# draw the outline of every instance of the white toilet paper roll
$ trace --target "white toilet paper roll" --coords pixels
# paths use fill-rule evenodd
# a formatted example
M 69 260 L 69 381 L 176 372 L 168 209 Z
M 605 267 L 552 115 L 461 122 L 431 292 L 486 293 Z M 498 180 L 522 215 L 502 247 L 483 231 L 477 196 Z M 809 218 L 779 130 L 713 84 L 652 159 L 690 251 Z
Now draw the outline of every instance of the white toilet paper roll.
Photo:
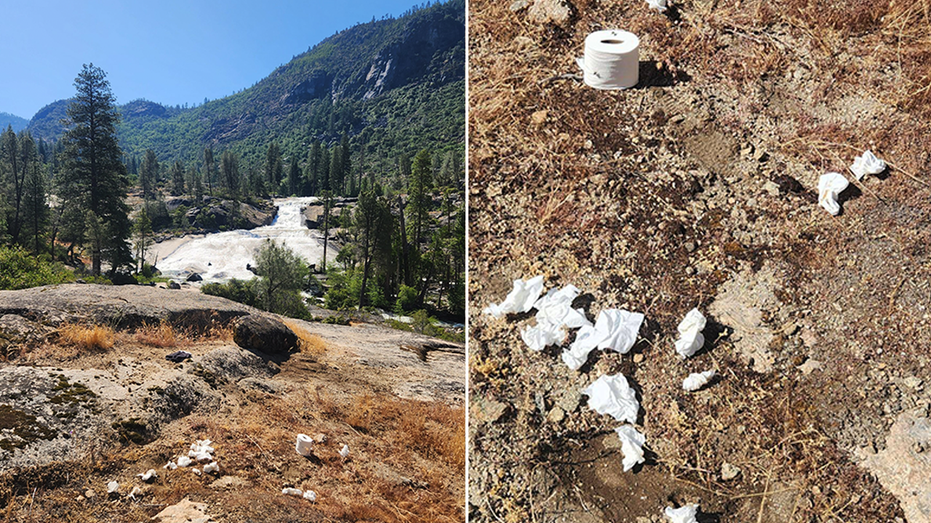
M 309 456 L 312 454 L 313 440 L 311 437 L 304 434 L 298 434 L 296 444 L 296 450 L 300 455 L 305 456 Z
M 639 79 L 639 38 L 632 33 L 620 30 L 602 30 L 590 34 L 586 37 L 584 58 L 577 59 L 578 64 L 584 73 L 584 82 L 592 88 L 608 90 L 625 89 L 635 86 Z

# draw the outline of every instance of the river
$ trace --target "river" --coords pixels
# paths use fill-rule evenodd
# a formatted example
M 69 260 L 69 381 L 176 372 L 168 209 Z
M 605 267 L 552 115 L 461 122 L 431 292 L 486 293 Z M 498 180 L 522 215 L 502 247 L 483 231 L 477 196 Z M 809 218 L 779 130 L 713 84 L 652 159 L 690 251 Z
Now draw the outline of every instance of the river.
M 323 237 L 320 231 L 306 228 L 301 210 L 318 199 L 314 197 L 293 197 L 273 200 L 280 210 L 271 225 L 259 227 L 251 230 L 238 230 L 202 235 L 190 235 L 165 241 L 154 245 L 146 256 L 147 260 L 157 260 L 156 265 L 163 275 L 175 279 L 185 279 L 192 273 L 199 273 L 205 282 L 223 282 L 232 279 L 251 279 L 255 275 L 246 268 L 247 264 L 255 265 L 255 254 L 266 240 L 270 239 L 285 244 L 310 264 L 320 264 L 323 254 Z

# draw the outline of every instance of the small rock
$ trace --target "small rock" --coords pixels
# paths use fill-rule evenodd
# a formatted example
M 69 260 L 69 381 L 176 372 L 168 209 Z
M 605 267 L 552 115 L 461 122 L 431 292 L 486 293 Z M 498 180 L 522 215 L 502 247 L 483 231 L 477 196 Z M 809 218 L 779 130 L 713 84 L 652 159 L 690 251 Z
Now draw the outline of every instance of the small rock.
M 84 496 L 88 499 L 93 499 L 96 495 L 94 491 L 90 489 L 84 493 Z
M 577 409 L 582 397 L 581 391 L 576 388 L 571 388 L 564 391 L 564 392 L 556 402 L 557 407 L 558 406 L 567 413 L 572 413 Z
M 481 423 L 494 423 L 504 416 L 508 409 L 508 405 L 504 403 L 488 399 L 474 398 L 470 410 L 471 419 L 474 419 Z
M 813 359 L 809 359 L 805 361 L 805 362 L 798 366 L 798 368 L 802 374 L 806 376 L 810 374 L 814 371 L 822 368 L 822 365 L 820 361 Z
M 691 241 L 686 241 L 688 242 L 685 242 L 684 246 L 687 252 L 693 252 L 696 250 L 696 246 L 695 242 Z
M 913 449 L 915 453 L 921 453 L 925 451 L 926 449 L 924 442 L 919 441 L 915 441 L 913 445 Z
M 316 443 L 321 444 L 326 442 L 327 441 L 327 437 L 326 435 L 322 433 L 318 433 L 313 438 Z
M 641 353 L 635 353 L 633 357 L 633 362 L 635 363 L 639 363 L 643 362 L 645 356 Z
M 168 286 L 168 288 L 174 290 L 178 290 L 181 288 L 179 283 L 175 281 L 171 281 Z
M 786 336 L 790 336 L 794 334 L 799 328 L 797 323 L 789 321 L 782 328 L 782 333 Z
M 572 11 L 569 3 L 564 0 L 535 0 L 533 4 L 528 10 L 528 16 L 531 21 L 541 24 L 550 23 L 561 25 L 565 24 L 571 16 Z
M 539 126 L 543 125 L 546 121 L 548 116 L 548 111 L 544 110 L 534 112 L 531 116 L 531 123 L 535 126 Z
M 780 185 L 772 181 L 768 181 L 764 183 L 763 189 L 772 196 L 777 197 L 780 195 Z
M 904 379 L 903 382 L 905 386 L 911 389 L 916 391 L 921 390 L 922 386 L 922 380 L 914 376 L 909 377 Z
M 199 282 L 203 281 L 203 279 L 201 275 L 197 273 L 193 273 L 187 277 L 186 281 L 189 282 Z
M 76 497 L 76 502 L 81 502 L 85 501 L 86 498 L 82 495 L 80 495 Z
M 672 117 L 671 117 L 669 121 L 674 124 L 678 124 L 684 121 L 685 120 L 685 116 L 683 114 L 679 114 Z
M 741 469 L 727 462 L 724 462 L 721 467 L 721 476 L 722 480 L 726 481 L 731 480 L 735 478 L 741 473 Z
M 510 6 L 510 10 L 513 12 L 517 12 L 527 8 L 531 5 L 531 0 L 515 0 Z
M 546 418 L 548 422 L 555 424 L 559 424 L 565 417 L 565 411 L 561 408 L 559 406 L 555 406 L 549 413 Z

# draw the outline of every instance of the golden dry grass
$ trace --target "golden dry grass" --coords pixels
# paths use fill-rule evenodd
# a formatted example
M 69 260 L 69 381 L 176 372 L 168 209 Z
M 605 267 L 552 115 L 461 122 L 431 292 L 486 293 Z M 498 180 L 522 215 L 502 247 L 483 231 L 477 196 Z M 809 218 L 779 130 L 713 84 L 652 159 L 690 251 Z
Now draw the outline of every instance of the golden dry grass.
M 115 342 L 116 334 L 113 329 L 107 326 L 93 325 L 66 324 L 58 329 L 58 338 L 61 343 L 72 346 L 79 349 L 92 350 L 108 350 L 112 348 Z
M 144 324 L 140 327 L 136 329 L 135 336 L 136 341 L 144 345 L 160 348 L 174 347 L 180 344 L 188 344 L 190 341 L 185 333 L 176 330 L 174 326 L 164 320 L 157 325 Z
M 299 340 L 299 348 L 300 352 L 306 354 L 317 357 L 323 355 L 327 350 L 327 345 L 324 339 L 318 335 L 312 333 L 293 320 L 285 319 L 284 322 L 297 336 Z

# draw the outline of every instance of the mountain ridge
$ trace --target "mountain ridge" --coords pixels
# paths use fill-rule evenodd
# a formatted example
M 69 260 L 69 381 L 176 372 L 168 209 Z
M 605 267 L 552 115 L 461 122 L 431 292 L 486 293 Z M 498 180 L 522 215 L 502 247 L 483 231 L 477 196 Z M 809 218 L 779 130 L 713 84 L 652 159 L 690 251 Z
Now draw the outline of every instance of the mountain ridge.
M 344 132 L 351 138 L 354 152 L 366 146 L 368 164 L 389 168 L 387 157 L 403 153 L 412 154 L 422 148 L 441 150 L 464 147 L 465 67 L 465 1 L 452 0 L 410 12 L 401 17 L 368 22 L 337 32 L 277 68 L 250 87 L 232 95 L 188 109 L 174 108 L 146 100 L 133 100 L 119 107 L 124 118 L 118 130 L 121 146 L 127 155 L 141 156 L 146 149 L 153 149 L 161 161 L 198 162 L 206 146 L 238 152 L 246 165 L 259 165 L 268 141 L 279 141 L 285 157 L 304 154 L 311 139 L 334 144 Z M 58 121 L 65 116 L 68 100 L 58 100 L 39 110 L 30 122 L 29 129 L 38 139 L 57 140 L 64 129 Z

